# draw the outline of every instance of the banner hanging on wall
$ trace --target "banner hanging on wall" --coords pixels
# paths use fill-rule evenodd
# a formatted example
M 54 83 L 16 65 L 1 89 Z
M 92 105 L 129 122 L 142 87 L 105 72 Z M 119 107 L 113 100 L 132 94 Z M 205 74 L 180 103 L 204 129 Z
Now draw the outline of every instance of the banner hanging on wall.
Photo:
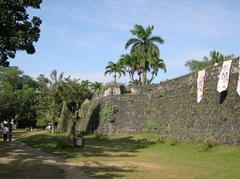
M 240 97 L 240 58 L 239 60 L 239 75 L 237 88 L 237 92 Z
M 203 96 L 204 83 L 205 75 L 205 70 L 202 70 L 198 72 L 197 87 L 197 102 L 199 103 L 201 100 Z
M 217 91 L 220 93 L 227 90 L 229 81 L 229 77 L 230 71 L 232 60 L 228 60 L 230 61 L 224 61 L 222 67 L 219 77 L 219 79 L 217 87 Z

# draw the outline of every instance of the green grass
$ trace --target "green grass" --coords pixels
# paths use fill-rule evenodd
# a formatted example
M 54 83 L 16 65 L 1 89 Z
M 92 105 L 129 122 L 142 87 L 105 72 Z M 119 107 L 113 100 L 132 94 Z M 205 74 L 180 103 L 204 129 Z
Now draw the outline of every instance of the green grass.
M 211 148 L 206 148 L 206 146 L 199 142 L 183 143 L 185 142 L 178 142 L 174 145 L 172 145 L 168 142 L 158 142 L 158 138 L 155 134 L 146 134 L 120 135 L 98 138 L 94 136 L 88 136 L 86 139 L 86 146 L 83 148 L 73 148 L 68 141 L 66 134 L 59 134 L 55 135 L 49 134 L 39 134 L 28 136 L 21 140 L 31 146 L 42 149 L 65 158 L 67 161 L 72 162 L 81 163 L 81 169 L 90 176 L 102 178 L 178 178 L 214 178 L 218 179 L 225 178 L 240 178 L 240 147 L 232 146 L 215 146 Z

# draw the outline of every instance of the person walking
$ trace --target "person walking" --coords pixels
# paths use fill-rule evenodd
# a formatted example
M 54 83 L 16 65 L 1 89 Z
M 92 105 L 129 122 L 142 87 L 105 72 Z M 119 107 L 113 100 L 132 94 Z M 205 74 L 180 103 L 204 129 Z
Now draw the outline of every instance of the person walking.
M 9 132 L 9 128 L 5 125 L 3 128 L 3 134 L 4 142 L 8 141 L 7 140 L 8 132 Z

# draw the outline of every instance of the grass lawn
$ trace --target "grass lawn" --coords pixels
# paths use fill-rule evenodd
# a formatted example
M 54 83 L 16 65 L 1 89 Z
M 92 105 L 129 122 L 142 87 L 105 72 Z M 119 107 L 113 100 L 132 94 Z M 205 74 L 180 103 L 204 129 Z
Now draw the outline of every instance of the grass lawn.
M 240 178 L 240 147 L 228 146 L 215 146 L 212 148 L 207 148 L 201 143 L 186 143 L 180 142 L 174 145 L 169 144 L 168 142 L 164 143 L 158 142 L 156 137 L 150 134 L 118 135 L 107 137 L 103 137 L 99 138 L 94 136 L 86 136 L 86 146 L 83 148 L 73 148 L 67 143 L 67 134 L 35 134 L 22 139 L 22 141 L 33 147 L 42 149 L 65 158 L 67 161 L 80 164 L 82 170 L 90 176 L 102 178 L 187 178 L 214 178 L 218 179 L 225 178 Z

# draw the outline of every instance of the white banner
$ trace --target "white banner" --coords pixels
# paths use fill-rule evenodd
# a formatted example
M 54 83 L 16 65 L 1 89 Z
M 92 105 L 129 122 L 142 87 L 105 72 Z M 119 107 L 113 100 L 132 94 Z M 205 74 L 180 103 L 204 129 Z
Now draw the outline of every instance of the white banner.
M 226 91 L 228 87 L 229 79 L 230 71 L 232 60 L 228 60 L 230 61 L 224 61 L 222 67 L 220 74 L 218 83 L 217 88 L 217 90 L 220 94 L 222 91 Z
M 240 58 L 239 60 L 239 75 L 237 88 L 237 92 L 240 97 Z
M 197 102 L 199 103 L 201 100 L 203 96 L 204 83 L 205 75 L 205 70 L 202 70 L 198 72 L 197 87 Z

